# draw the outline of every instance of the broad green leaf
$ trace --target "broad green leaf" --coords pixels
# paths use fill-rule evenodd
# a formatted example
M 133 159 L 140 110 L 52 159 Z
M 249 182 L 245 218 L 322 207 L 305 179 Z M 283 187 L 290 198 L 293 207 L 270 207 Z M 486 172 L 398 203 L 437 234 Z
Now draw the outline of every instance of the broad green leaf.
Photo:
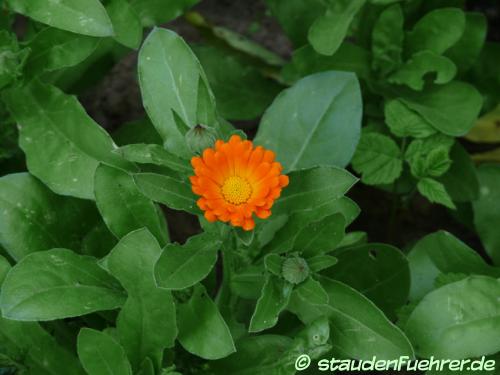
M 406 47 L 409 55 L 419 51 L 428 50 L 440 55 L 458 42 L 464 33 L 465 27 L 465 16 L 463 11 L 457 8 L 440 8 L 432 11 L 428 13 L 417 22 L 411 31 L 406 34 Z
M 322 316 L 327 316 L 331 323 L 331 336 L 337 338 L 333 342 L 333 354 L 337 356 L 359 359 L 370 359 L 374 356 L 380 359 L 394 359 L 404 355 L 413 358 L 413 349 L 407 338 L 396 326 L 392 324 L 376 306 L 359 292 L 340 282 L 321 277 L 321 283 L 329 297 L 328 305 L 317 305 L 318 310 L 316 316 L 312 315 L 308 318 L 314 320 Z
M 235 348 L 231 333 L 226 323 L 214 303 L 207 294 L 205 288 L 200 284 L 198 284 L 188 302 L 178 305 L 178 319 L 179 333 L 178 340 L 185 350 L 201 358 L 212 360 L 223 358 L 234 352 Z
M 414 90 L 421 91 L 424 87 L 427 78 L 430 74 L 434 76 L 433 83 L 438 84 L 445 84 L 451 81 L 455 76 L 457 72 L 457 69 L 453 61 L 446 57 L 427 50 L 416 52 L 403 66 L 389 76 L 388 81 L 395 84 L 405 85 Z
M 265 282 L 250 322 L 249 328 L 249 332 L 259 332 L 273 327 L 278 321 L 279 314 L 286 308 L 293 289 L 293 285 L 283 279 L 273 275 L 268 275 Z
M 139 163 L 153 164 L 166 167 L 170 169 L 181 173 L 185 175 L 193 173 L 193 169 L 186 160 L 180 158 L 170 153 L 158 144 L 130 144 L 125 146 L 120 147 L 117 151 L 123 158 L 129 161 Z
M 446 56 L 453 60 L 461 72 L 468 70 L 476 61 L 484 45 L 487 31 L 487 22 L 486 15 L 481 13 L 468 12 L 464 14 L 466 18 L 465 29 L 460 40 L 456 44 L 446 51 Z
M 359 213 L 358 208 L 348 197 L 342 197 L 325 204 L 314 206 L 314 209 L 305 209 L 293 214 L 276 230 L 271 239 L 267 242 L 263 248 L 264 253 L 272 252 L 281 254 L 290 251 L 294 248 L 294 242 L 301 232 L 301 243 L 307 242 L 307 228 L 316 230 L 321 227 L 322 221 L 331 215 L 332 222 L 337 222 L 338 218 L 332 216 L 338 213 L 342 214 L 343 218 L 344 227 L 336 232 L 332 239 L 333 240 L 331 250 L 338 244 L 338 240 L 344 236 L 344 229 Z M 300 251 L 300 247 L 296 249 Z
M 356 178 L 344 169 L 333 167 L 317 167 L 293 172 L 289 173 L 290 183 L 283 191 L 280 198 L 276 202 L 273 207 L 273 213 L 277 214 L 281 212 L 290 213 L 296 211 L 306 210 L 315 207 L 327 204 L 343 196 L 356 182 Z
M 262 75 L 259 70 L 241 58 L 229 54 L 221 49 L 209 46 L 200 46 L 193 49 L 199 59 L 206 73 L 209 82 L 217 99 L 217 107 L 220 113 L 224 118 L 232 120 L 249 120 L 260 116 L 271 103 L 276 95 L 281 91 L 282 86 Z
M 498 86 L 500 83 L 500 65 L 496 63 L 500 57 L 500 44 L 493 42 L 486 42 L 483 47 L 479 56 L 474 62 L 474 64 L 470 72 L 470 78 L 478 89 L 480 89 L 484 99 L 484 110 L 492 110 L 500 101 L 500 96 L 498 90 Z
M 103 162 L 119 168 L 133 168 L 133 166 L 112 152 L 116 147 L 108 134 L 89 117 L 75 97 L 66 95 L 58 89 L 35 80 L 26 86 L 10 89 L 2 96 L 13 116 L 20 125 L 20 138 L 19 143 L 26 155 L 28 168 L 31 173 L 39 178 L 55 192 L 64 195 L 69 195 L 81 198 L 93 199 L 93 179 L 95 170 L 99 162 Z
M 303 256 L 308 257 L 331 251 L 341 242 L 345 232 L 346 221 L 344 217 L 341 213 L 336 213 L 303 227 L 297 234 L 293 243 L 293 249 L 300 252 Z
M 109 335 L 103 332 L 88 328 L 82 328 L 78 335 L 78 354 L 84 368 L 89 375 L 101 375 L 105 374 L 114 375 L 131 375 L 132 371 L 129 363 L 126 357 L 124 350 L 117 341 Z
M 205 125 L 213 126 L 217 124 L 199 121 L 199 117 L 206 117 L 196 112 L 199 102 L 207 106 L 205 112 L 214 111 L 215 101 L 211 93 L 205 76 L 199 62 L 184 40 L 171 30 L 156 28 L 149 35 L 140 49 L 138 62 L 139 80 L 144 106 L 155 127 L 164 140 L 164 145 L 167 150 L 179 156 L 187 157 L 191 156 L 185 141 L 176 124 L 176 115 L 184 124 L 191 127 L 201 122 Z
M 202 234 L 190 237 L 184 245 L 172 244 L 168 244 L 164 249 L 158 261 L 155 266 L 155 277 L 158 286 L 163 288 L 172 290 L 183 289 L 190 287 L 204 279 L 209 273 L 215 264 L 217 257 L 217 253 L 222 243 L 214 234 L 203 233 Z
M 122 146 L 140 143 L 162 145 L 162 139 L 148 118 L 144 118 L 134 121 L 125 123 L 112 133 L 112 137 L 116 142 L 117 145 Z
M 316 19 L 309 29 L 308 36 L 308 40 L 317 52 L 326 55 L 333 55 L 339 47 L 348 33 L 349 27 L 354 17 L 360 9 L 365 4 L 365 0 L 341 0 L 330 3 L 324 15 Z
M 455 144 L 451 150 L 450 157 L 452 161 L 451 166 L 445 174 L 438 178 L 438 181 L 442 183 L 453 201 L 458 202 L 467 202 L 476 200 L 479 196 L 479 183 L 476 171 L 476 168 L 471 158 L 465 149 L 458 143 Z
M 238 296 L 242 298 L 255 300 L 259 298 L 262 288 L 264 284 L 265 274 L 265 269 L 261 266 L 252 265 L 242 270 L 239 270 L 232 275 L 230 281 L 230 288 L 231 292 Z
M 401 175 L 403 163 L 402 158 L 401 151 L 398 145 L 389 136 L 373 132 L 368 133 L 363 133 L 353 158 L 352 165 L 354 170 L 362 175 L 361 180 L 368 185 L 389 184 L 395 181 Z
M 1 286 L 7 274 L 11 268 L 11 266 L 9 262 L 5 257 L 1 256 L 0 257 L 0 286 Z
M 55 28 L 48 27 L 38 33 L 28 45 L 31 50 L 31 53 L 28 58 L 25 67 L 26 74 L 38 74 L 44 71 L 52 71 L 77 65 L 91 55 L 96 49 L 100 41 L 99 38 L 81 35 Z
M 84 237 L 82 240 L 82 244 L 81 249 L 82 254 L 93 256 L 99 258 L 105 257 L 118 241 L 116 237 L 111 233 L 106 225 L 103 221 L 99 221 Z
M 190 185 L 186 182 L 175 178 L 153 173 L 140 173 L 134 175 L 134 179 L 138 187 L 144 195 L 154 201 L 164 204 L 172 209 L 181 210 L 196 214 L 200 212 L 196 205 L 196 196 L 192 193 Z
M 420 115 L 407 107 L 400 99 L 393 99 L 385 102 L 384 108 L 385 122 L 388 126 L 391 132 L 398 137 L 406 137 L 410 136 L 416 138 L 425 138 L 436 133 L 436 129 Z
M 500 235 L 497 224 L 500 218 L 499 201 L 500 192 L 498 188 L 500 183 L 500 168 L 498 164 L 486 164 L 481 166 L 477 169 L 479 181 L 479 199 L 473 203 L 474 215 L 474 223 L 480 238 L 489 256 L 493 259 L 494 263 L 500 265 Z
M 283 354 L 288 352 L 292 346 L 293 340 L 286 336 L 281 336 L 273 334 L 263 335 L 246 336 L 237 342 L 236 351 L 237 352 L 222 360 L 212 362 L 210 367 L 214 369 L 216 374 L 247 375 L 259 375 L 282 374 L 281 371 L 284 365 L 293 365 L 296 358 L 290 358 Z
M 118 42 L 129 48 L 136 49 L 139 47 L 142 40 L 142 34 L 143 32 L 141 22 L 137 14 L 127 0 L 111 0 L 106 7 L 107 12 L 111 20 L 114 30 L 114 39 Z
M 496 268 L 489 265 L 483 260 L 479 254 L 448 232 L 440 231 L 435 233 L 428 235 L 417 242 L 408 255 L 408 259 L 411 273 L 411 281 L 410 300 L 414 301 L 423 297 L 434 288 L 435 281 L 439 274 L 459 273 L 464 274 L 476 274 L 496 277 L 500 277 L 500 268 Z
M 441 204 L 449 208 L 454 209 L 456 208 L 445 188 L 443 184 L 434 179 L 426 177 L 421 179 L 418 183 L 417 186 L 418 191 L 424 196 L 431 202 Z
M 37 21 L 61 29 L 81 34 L 92 36 L 105 37 L 113 35 L 113 27 L 104 7 L 99 0 L 63 0 L 59 2 L 47 0 L 31 0 L 28 5 L 24 0 L 8 0 L 7 3 L 13 11 L 20 13 Z
M 358 80 L 353 73 L 343 72 L 325 72 L 312 75 L 300 80 L 290 88 L 283 91 L 275 100 L 263 116 L 254 142 L 272 150 L 276 153 L 278 159 L 288 171 L 320 165 L 331 165 L 343 167 L 348 164 L 354 152 L 359 139 L 362 110 L 361 98 Z
M 93 205 L 88 202 L 74 198 L 58 196 L 35 178 L 27 173 L 19 173 L 4 176 L 0 178 L 0 211 L 2 218 L 0 222 L 0 243 L 8 252 L 12 258 L 18 261 L 28 254 L 34 252 L 59 247 L 70 248 L 76 251 L 80 248 L 83 236 L 93 227 L 98 220 L 98 214 Z
M 98 266 L 96 258 L 79 255 L 67 249 L 54 249 L 33 253 L 25 257 L 13 267 L 7 276 L 2 287 L 0 301 L 3 316 L 10 319 L 29 321 L 40 321 L 60 319 L 88 314 L 97 311 L 116 309 L 124 303 L 124 295 L 117 282 Z
M 464 280 L 446 285 L 426 295 L 411 314 L 405 327 L 405 331 L 414 344 L 418 355 L 425 358 L 431 357 L 459 359 L 494 354 L 500 350 L 500 342 L 497 338 L 500 334 L 500 301 L 498 297 L 500 293 L 500 280 L 484 276 L 471 276 Z
M 375 71 L 380 71 L 381 75 L 385 75 L 396 69 L 402 62 L 402 56 L 404 36 L 404 17 L 400 4 L 394 4 L 383 11 L 380 15 L 374 26 L 372 33 L 372 54 L 373 52 L 372 66 Z
M 104 221 L 112 233 L 118 238 L 122 238 L 131 231 L 145 227 L 155 236 L 159 243 L 163 245 L 170 241 L 165 220 L 163 214 L 155 204 L 141 193 L 136 185 L 132 176 L 125 171 L 108 166 L 104 164 L 100 164 L 96 170 L 94 186 L 96 204 Z
M 287 309 L 297 315 L 298 318 L 305 324 L 309 324 L 324 315 L 324 310 L 329 301 L 329 296 L 321 284 L 321 283 L 311 278 L 307 280 L 293 289 Z
M 477 118 L 482 106 L 482 98 L 476 88 L 466 83 L 457 81 L 454 81 L 447 84 L 433 87 L 420 93 L 416 93 L 409 97 L 401 98 L 402 102 L 410 109 L 416 112 L 420 115 L 436 129 L 445 134 L 452 136 L 461 136 L 467 133 L 472 127 Z
M 21 322 L 0 317 L 0 343 L 3 360 L 6 357 L 18 363 L 21 368 L 17 373 L 37 375 L 82 375 L 86 374 L 75 356 L 67 349 L 62 346 L 44 329 L 37 322 Z
M 311 272 L 319 272 L 329 268 L 338 263 L 338 259 L 335 257 L 328 255 L 318 255 L 311 258 L 307 259 L 307 263 Z
M 131 0 L 130 3 L 139 16 L 144 27 L 149 27 L 166 23 L 180 16 L 192 6 L 196 4 L 199 0 L 170 0 L 166 4 L 164 0 Z
M 357 77 L 364 79 L 368 79 L 371 73 L 370 58 L 370 53 L 362 47 L 352 43 L 344 42 L 332 56 L 327 56 L 319 54 L 308 44 L 294 51 L 291 62 L 283 68 L 282 73 L 284 79 L 288 82 L 294 82 L 305 76 L 320 72 L 333 70 L 340 71 L 346 71 L 355 73 Z
M 306 2 L 302 0 L 265 0 L 266 5 L 270 10 L 272 14 L 278 21 L 285 32 L 296 48 L 299 47 L 307 43 L 307 39 L 308 31 L 310 27 L 316 19 L 324 14 L 327 7 L 324 1 L 320 0 L 310 0 Z
M 407 302 L 410 286 L 410 270 L 408 262 L 402 252 L 393 246 L 382 244 L 366 244 L 350 248 L 337 249 L 333 254 L 338 259 L 338 263 L 328 269 L 323 273 L 334 279 L 340 281 L 354 288 L 362 293 L 379 307 L 389 317 L 393 319 L 396 315 L 395 311 Z
M 111 274 L 117 278 L 128 293 L 128 298 L 118 316 L 116 324 L 121 345 L 123 346 L 134 371 L 138 369 L 142 362 L 147 357 L 153 360 L 155 367 L 159 367 L 161 362 L 163 350 L 173 346 L 177 333 L 175 306 L 171 293 L 167 290 L 157 287 L 154 277 L 154 266 L 161 254 L 161 248 L 153 235 L 145 229 L 139 229 L 124 236 L 107 257 L 107 265 Z

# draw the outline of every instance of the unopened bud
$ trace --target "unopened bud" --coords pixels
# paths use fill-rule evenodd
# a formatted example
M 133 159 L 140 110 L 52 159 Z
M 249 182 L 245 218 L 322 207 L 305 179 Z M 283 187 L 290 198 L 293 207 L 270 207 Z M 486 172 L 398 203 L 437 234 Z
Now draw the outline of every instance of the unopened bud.
M 213 147 L 216 139 L 216 133 L 213 128 L 204 126 L 200 124 L 191 128 L 185 135 L 186 142 L 188 147 L 192 152 L 197 154 L 201 154 L 206 148 Z
M 283 262 L 282 270 L 282 274 L 283 278 L 289 282 L 294 284 L 298 284 L 306 280 L 309 275 L 309 268 L 307 263 L 304 258 L 298 257 L 290 257 Z

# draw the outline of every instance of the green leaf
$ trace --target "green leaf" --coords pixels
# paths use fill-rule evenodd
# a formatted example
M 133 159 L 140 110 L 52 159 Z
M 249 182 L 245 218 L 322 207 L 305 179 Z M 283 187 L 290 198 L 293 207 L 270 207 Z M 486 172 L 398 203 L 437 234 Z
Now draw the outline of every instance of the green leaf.
M 468 12 L 464 14 L 466 18 L 465 29 L 460 40 L 456 44 L 446 51 L 446 56 L 453 60 L 461 72 L 468 70 L 476 62 L 485 42 L 487 30 L 487 20 L 485 14 L 479 13 Z
M 284 365 L 293 364 L 296 358 L 289 358 L 285 355 L 291 348 L 293 341 L 290 337 L 273 334 L 263 335 L 246 336 L 237 342 L 237 349 L 235 353 L 223 360 L 212 362 L 210 367 L 218 374 L 245 375 L 258 375 L 283 374 L 282 369 Z
M 415 90 L 421 91 L 424 87 L 428 75 L 434 75 L 433 83 L 438 84 L 445 84 L 451 81 L 455 76 L 457 72 L 457 69 L 453 61 L 446 57 L 439 55 L 434 52 L 427 50 L 416 52 L 403 66 L 402 66 L 388 78 L 388 82 L 396 84 L 405 85 Z
M 279 314 L 286 308 L 293 289 L 293 285 L 281 278 L 272 275 L 268 275 L 265 282 L 250 322 L 249 332 L 259 332 L 273 327 L 278 321 Z
M 141 22 L 137 14 L 127 0 L 111 0 L 106 7 L 107 12 L 111 20 L 115 32 L 114 37 L 115 40 L 125 46 L 136 50 L 139 47 L 142 40 L 142 36 L 143 32 Z
M 496 268 L 489 265 L 483 260 L 479 254 L 448 232 L 440 231 L 435 233 L 428 235 L 417 242 L 408 255 L 408 259 L 410 266 L 412 282 L 411 283 L 410 300 L 414 301 L 420 299 L 434 288 L 435 281 L 439 274 L 457 273 L 466 274 L 476 274 L 496 277 L 500 277 L 500 268 Z
M 500 265 L 500 235 L 498 227 L 495 223 L 498 223 L 500 215 L 499 204 L 499 199 L 500 192 L 498 188 L 500 183 L 500 169 L 498 164 L 486 164 L 481 166 L 477 169 L 479 181 L 479 199 L 473 203 L 474 217 L 474 224 L 477 230 L 479 236 L 488 254 L 493 260 L 495 264 Z
M 399 146 L 389 137 L 385 135 L 373 132 L 368 133 L 364 132 L 362 135 L 355 154 L 352 160 L 353 169 L 358 173 L 362 174 L 361 181 L 369 185 L 389 184 L 395 181 L 401 175 L 403 162 L 401 158 L 401 152 Z
M 286 82 L 294 82 L 301 78 L 315 73 L 333 70 L 351 72 L 355 73 L 357 77 L 367 79 L 371 74 L 370 57 L 370 53 L 362 47 L 352 43 L 344 42 L 332 56 L 327 56 L 319 54 L 309 45 L 302 46 L 293 52 L 292 61 L 282 69 L 282 75 Z
M 394 359 L 404 355 L 413 358 L 413 350 L 411 344 L 403 333 L 385 317 L 383 313 L 374 304 L 361 294 L 343 283 L 325 278 L 321 278 L 321 283 L 330 298 L 327 305 L 317 305 L 317 315 L 312 315 L 308 318 L 315 320 L 320 317 L 326 315 L 331 323 L 331 336 L 337 338 L 333 343 L 333 355 L 358 359 L 370 359 L 374 356 L 380 359 Z
M 152 164 L 166 167 L 170 169 L 181 173 L 185 175 L 191 174 L 193 173 L 193 169 L 186 160 L 180 158 L 170 153 L 158 144 L 130 144 L 125 146 L 120 147 L 117 151 L 123 158 L 129 161 L 144 164 Z
M 278 21 L 285 32 L 296 48 L 299 47 L 307 43 L 307 35 L 310 27 L 316 19 L 324 14 L 326 9 L 326 5 L 324 1 L 320 0 L 309 0 L 307 3 L 302 0 L 266 0 L 265 2 L 272 14 Z
M 94 186 L 96 204 L 102 216 L 104 221 L 112 233 L 118 238 L 122 238 L 130 232 L 139 228 L 146 227 L 155 236 L 159 243 L 163 245 L 170 241 L 164 216 L 159 207 L 141 193 L 136 185 L 132 176 L 126 172 L 101 163 L 96 170 Z
M 122 238 L 108 256 L 107 263 L 110 273 L 117 278 L 128 293 L 128 298 L 118 316 L 116 324 L 120 341 L 135 372 L 146 357 L 152 358 L 156 368 L 160 366 L 163 350 L 173 346 L 177 334 L 176 317 L 174 301 L 170 291 L 157 287 L 154 277 L 154 267 L 161 254 L 161 248 L 152 234 L 145 229 L 139 229 Z
M 417 352 L 421 357 L 454 358 L 458 359 L 493 354 L 500 350 L 500 343 L 498 339 L 500 332 L 500 301 L 498 297 L 500 293 L 500 280 L 483 276 L 472 276 L 461 281 L 446 285 L 426 295 L 412 313 L 405 327 L 405 331 L 414 344 Z
M 281 277 L 283 264 L 285 258 L 277 254 L 273 253 L 269 254 L 267 254 L 264 259 L 264 265 L 266 270 L 272 274 L 276 276 Z
M 78 335 L 78 342 L 77 344 L 79 357 L 86 371 L 90 375 L 99 375 L 103 374 L 116 375 L 131 375 L 132 371 L 129 363 L 126 357 L 124 350 L 117 341 L 108 334 L 88 328 L 82 328 Z
M 37 21 L 61 29 L 81 34 L 92 36 L 105 37 L 113 35 L 113 28 L 105 9 L 99 0 L 65 0 L 63 4 L 47 0 L 33 0 L 28 4 L 22 0 L 8 0 L 7 3 L 13 11 L 20 13 Z
M 32 174 L 39 178 L 55 192 L 64 195 L 69 195 L 81 198 L 93 199 L 93 185 L 94 173 L 100 161 L 121 168 L 129 169 L 134 167 L 111 151 L 116 148 L 110 136 L 87 115 L 81 105 L 75 97 L 66 95 L 58 89 L 35 80 L 23 87 L 13 88 L 5 92 L 3 98 L 13 116 L 20 125 L 20 146 L 26 154 L 28 168 Z
M 201 213 L 200 212 L 195 205 L 197 197 L 192 193 L 190 185 L 186 182 L 175 178 L 153 173 L 142 173 L 134 175 L 134 179 L 138 187 L 144 195 L 154 201 L 162 203 L 173 209 L 186 211 L 195 214 Z
M 271 103 L 276 95 L 281 91 L 282 86 L 262 75 L 259 70 L 241 58 L 229 54 L 221 49 L 204 45 L 194 48 L 194 51 L 198 57 L 206 73 L 209 82 L 217 99 L 217 107 L 221 115 L 225 118 L 231 120 L 249 120 L 260 116 Z
M 404 36 L 404 17 L 400 4 L 394 4 L 386 9 L 381 13 L 374 26 L 372 33 L 372 55 L 373 53 L 372 65 L 373 69 L 380 72 L 383 76 L 393 71 L 401 65 L 402 61 L 402 56 Z
M 22 359 L 22 366 L 24 374 L 43 375 L 84 375 L 85 373 L 77 359 L 72 353 L 61 345 L 45 330 L 38 323 L 32 322 L 21 322 L 0 317 L 0 337 L 2 357 L 6 357 L 18 362 Z
M 333 167 L 317 167 L 291 172 L 289 175 L 290 183 L 283 191 L 280 198 L 276 201 L 273 207 L 273 213 L 276 214 L 305 210 L 327 204 L 343 196 L 354 184 L 357 181 L 355 177 L 344 169 Z
M 404 254 L 398 249 L 392 246 L 384 244 L 366 244 L 355 247 L 339 249 L 333 253 L 338 259 L 338 263 L 323 273 L 334 279 L 342 282 L 354 288 L 362 293 L 379 307 L 389 318 L 394 319 L 396 310 L 406 303 L 410 288 L 410 268 Z
M 27 173 L 19 173 L 4 176 L 0 178 L 0 212 L 2 216 L 0 223 L 0 243 L 7 251 L 12 258 L 18 261 L 30 253 L 57 247 L 70 248 L 77 251 L 81 245 L 82 237 L 94 226 L 98 219 L 98 214 L 94 206 L 88 202 L 68 197 L 62 197 L 55 194 L 39 181 Z
M 405 158 L 410 165 L 412 174 L 417 178 L 432 177 L 437 177 L 442 175 L 448 170 L 452 163 L 449 157 L 450 150 L 454 142 L 453 138 L 441 134 L 437 134 L 427 138 L 413 140 L 410 144 L 405 154 Z
M 338 263 L 338 259 L 335 257 L 328 255 L 318 255 L 311 258 L 307 259 L 307 263 L 312 273 L 313 272 L 319 272 L 325 269 L 327 269 L 333 266 Z
M 322 165 L 346 166 L 354 153 L 360 134 L 362 107 L 360 91 L 358 80 L 353 73 L 341 72 L 324 72 L 309 76 L 299 81 L 290 88 L 283 91 L 275 100 L 263 116 L 254 143 L 259 144 L 276 152 L 277 158 L 287 171 Z
M 124 145 L 140 143 L 162 145 L 162 139 L 148 118 L 143 118 L 141 119 L 125 123 L 112 133 L 113 138 L 119 146 L 124 146 Z
M 2 287 L 0 301 L 3 316 L 10 319 L 29 321 L 41 321 L 59 319 L 89 314 L 96 311 L 109 310 L 120 307 L 124 301 L 124 296 L 115 280 L 99 267 L 95 258 L 79 255 L 67 249 L 54 249 L 32 253 L 25 257 L 13 267 L 7 276 Z
M 479 183 L 474 163 L 466 150 L 458 143 L 455 144 L 451 150 L 450 156 L 452 163 L 448 171 L 437 180 L 445 186 L 445 188 L 454 202 L 467 202 L 476 200 L 479 196 Z
M 163 0 L 131 0 L 130 2 L 133 8 L 139 16 L 144 27 L 150 27 L 166 23 L 180 16 L 192 6 L 199 2 L 199 0 L 171 0 L 167 3 Z
M 442 54 L 459 41 L 463 34 L 465 29 L 465 16 L 463 11 L 457 8 L 440 8 L 432 11 L 428 13 L 417 22 L 411 31 L 406 34 L 406 48 L 409 55 L 419 51 L 428 50 L 438 54 Z
M 416 93 L 410 97 L 401 98 L 404 104 L 417 113 L 439 131 L 450 136 L 461 136 L 467 133 L 472 127 L 480 112 L 482 105 L 482 98 L 476 88 L 466 83 L 457 81 L 454 81 L 447 84 L 433 87 L 420 93 Z
M 308 40 L 317 52 L 326 55 L 331 55 L 335 53 L 346 36 L 353 18 L 365 3 L 365 0 L 342 0 L 330 3 L 324 15 L 315 20 L 311 26 L 308 33 Z
M 410 109 L 403 103 L 401 99 L 393 99 L 385 102 L 384 109 L 385 121 L 389 128 L 392 134 L 396 135 L 398 137 L 404 137 L 425 138 L 436 133 L 438 131 L 433 128 L 431 124 L 425 120 L 422 116 Z
M 431 178 L 426 177 L 422 179 L 418 182 L 417 187 L 418 191 L 424 196 L 431 202 L 441 204 L 449 208 L 454 209 L 456 208 L 445 188 L 443 184 Z
M 183 348 L 189 352 L 204 359 L 213 360 L 223 358 L 234 352 L 235 348 L 231 333 L 228 327 L 213 301 L 209 298 L 205 289 L 201 284 L 195 286 L 193 294 L 188 302 L 183 304 L 178 304 L 179 335 L 178 339 Z
M 31 51 L 26 63 L 25 70 L 26 74 L 34 75 L 42 73 L 44 71 L 52 71 L 77 65 L 91 55 L 96 49 L 100 41 L 98 38 L 77 34 L 55 28 L 48 27 L 40 32 L 32 39 L 28 45 Z
M 205 76 L 199 62 L 184 40 L 171 30 L 156 28 L 149 34 L 140 50 L 138 64 L 139 80 L 144 106 L 155 127 L 164 140 L 164 145 L 167 150 L 179 156 L 190 157 L 190 153 L 176 123 L 176 115 L 185 124 L 191 127 L 201 122 L 205 125 L 215 126 L 215 123 L 208 123 L 199 119 L 201 114 L 197 113 L 198 104 L 203 103 L 207 107 L 205 111 L 215 111 L 215 101 L 211 93 Z
M 222 243 L 215 235 L 207 233 L 202 234 L 190 237 L 184 245 L 172 244 L 168 244 L 164 249 L 158 261 L 155 266 L 155 277 L 158 286 L 167 289 L 175 290 L 184 289 L 194 285 L 204 279 L 209 273 L 215 264 L 217 257 L 217 253 Z
M 298 232 L 293 243 L 293 249 L 300 252 L 303 256 L 308 257 L 313 256 L 330 251 L 336 248 L 344 236 L 345 232 L 346 221 L 344 217 L 341 213 L 336 213 L 321 219 L 323 220 L 316 221 L 305 226 Z
M 28 48 L 20 49 L 16 35 L 5 30 L 0 30 L 0 55 L 3 63 L 0 66 L 0 88 L 3 88 L 22 75 L 22 71 L 30 52 Z
M 260 44 L 255 42 L 243 35 L 235 32 L 228 28 L 217 26 L 212 27 L 213 36 L 220 38 L 232 48 L 244 54 L 257 59 L 269 65 L 278 66 L 284 65 L 285 61 L 277 54 L 267 49 Z M 229 56 L 225 55 L 226 59 Z

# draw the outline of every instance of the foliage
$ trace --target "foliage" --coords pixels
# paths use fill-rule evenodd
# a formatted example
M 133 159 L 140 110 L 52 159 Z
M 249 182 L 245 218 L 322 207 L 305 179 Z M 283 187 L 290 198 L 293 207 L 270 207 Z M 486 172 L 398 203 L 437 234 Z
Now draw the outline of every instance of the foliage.
M 466 11 L 462 1 L 378 0 L 265 0 L 268 10 L 295 48 L 289 61 L 249 39 L 188 11 L 198 0 L 29 0 L 7 0 L 0 11 L 0 373 L 117 375 L 232 374 L 294 374 L 296 357 L 305 353 L 312 358 L 395 359 L 399 357 L 463 359 L 484 356 L 498 360 L 500 349 L 500 169 L 499 162 L 500 44 L 486 40 L 488 22 L 484 14 Z M 290 181 L 272 207 L 271 217 L 256 219 L 256 229 L 249 231 L 205 219 L 189 182 L 194 170 L 189 160 L 218 140 L 228 141 L 232 135 L 247 136 L 238 126 L 240 120 L 260 122 L 252 142 L 273 151 Z M 475 249 L 447 231 L 438 230 L 418 238 L 408 229 L 410 241 L 400 246 L 373 241 L 365 231 L 349 228 L 363 210 L 346 194 L 360 186 L 389 195 L 394 205 L 387 224 L 390 229 L 398 209 L 414 216 L 412 201 L 452 215 L 467 231 L 477 233 Z M 137 50 L 137 81 L 146 117 L 109 132 L 87 113 L 79 98 L 131 50 Z M 181 16 L 204 37 L 201 42 L 189 43 L 164 24 Z M 175 231 L 186 216 L 196 223 L 187 239 Z M 14 19 L 27 23 L 23 34 L 14 26 Z M 370 206 L 386 204 L 370 197 Z

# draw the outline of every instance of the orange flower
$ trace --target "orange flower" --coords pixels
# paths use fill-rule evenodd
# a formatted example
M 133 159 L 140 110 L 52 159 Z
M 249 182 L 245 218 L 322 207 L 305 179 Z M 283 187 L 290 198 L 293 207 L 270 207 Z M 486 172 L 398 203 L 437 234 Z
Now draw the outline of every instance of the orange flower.
M 251 141 L 243 141 L 238 135 L 233 135 L 227 143 L 221 140 L 216 141 L 215 148 L 206 148 L 201 157 L 193 157 L 191 161 L 195 175 L 190 177 L 193 192 L 202 197 L 197 200 L 198 205 L 204 212 L 205 219 L 212 222 L 219 220 L 223 222 L 229 222 L 234 226 L 241 227 L 245 230 L 252 230 L 255 226 L 253 214 L 262 219 L 268 218 L 271 214 L 271 208 L 275 200 L 280 196 L 282 188 L 288 185 L 288 177 L 281 174 L 282 168 L 281 164 L 275 161 L 275 153 L 260 146 L 254 147 Z

